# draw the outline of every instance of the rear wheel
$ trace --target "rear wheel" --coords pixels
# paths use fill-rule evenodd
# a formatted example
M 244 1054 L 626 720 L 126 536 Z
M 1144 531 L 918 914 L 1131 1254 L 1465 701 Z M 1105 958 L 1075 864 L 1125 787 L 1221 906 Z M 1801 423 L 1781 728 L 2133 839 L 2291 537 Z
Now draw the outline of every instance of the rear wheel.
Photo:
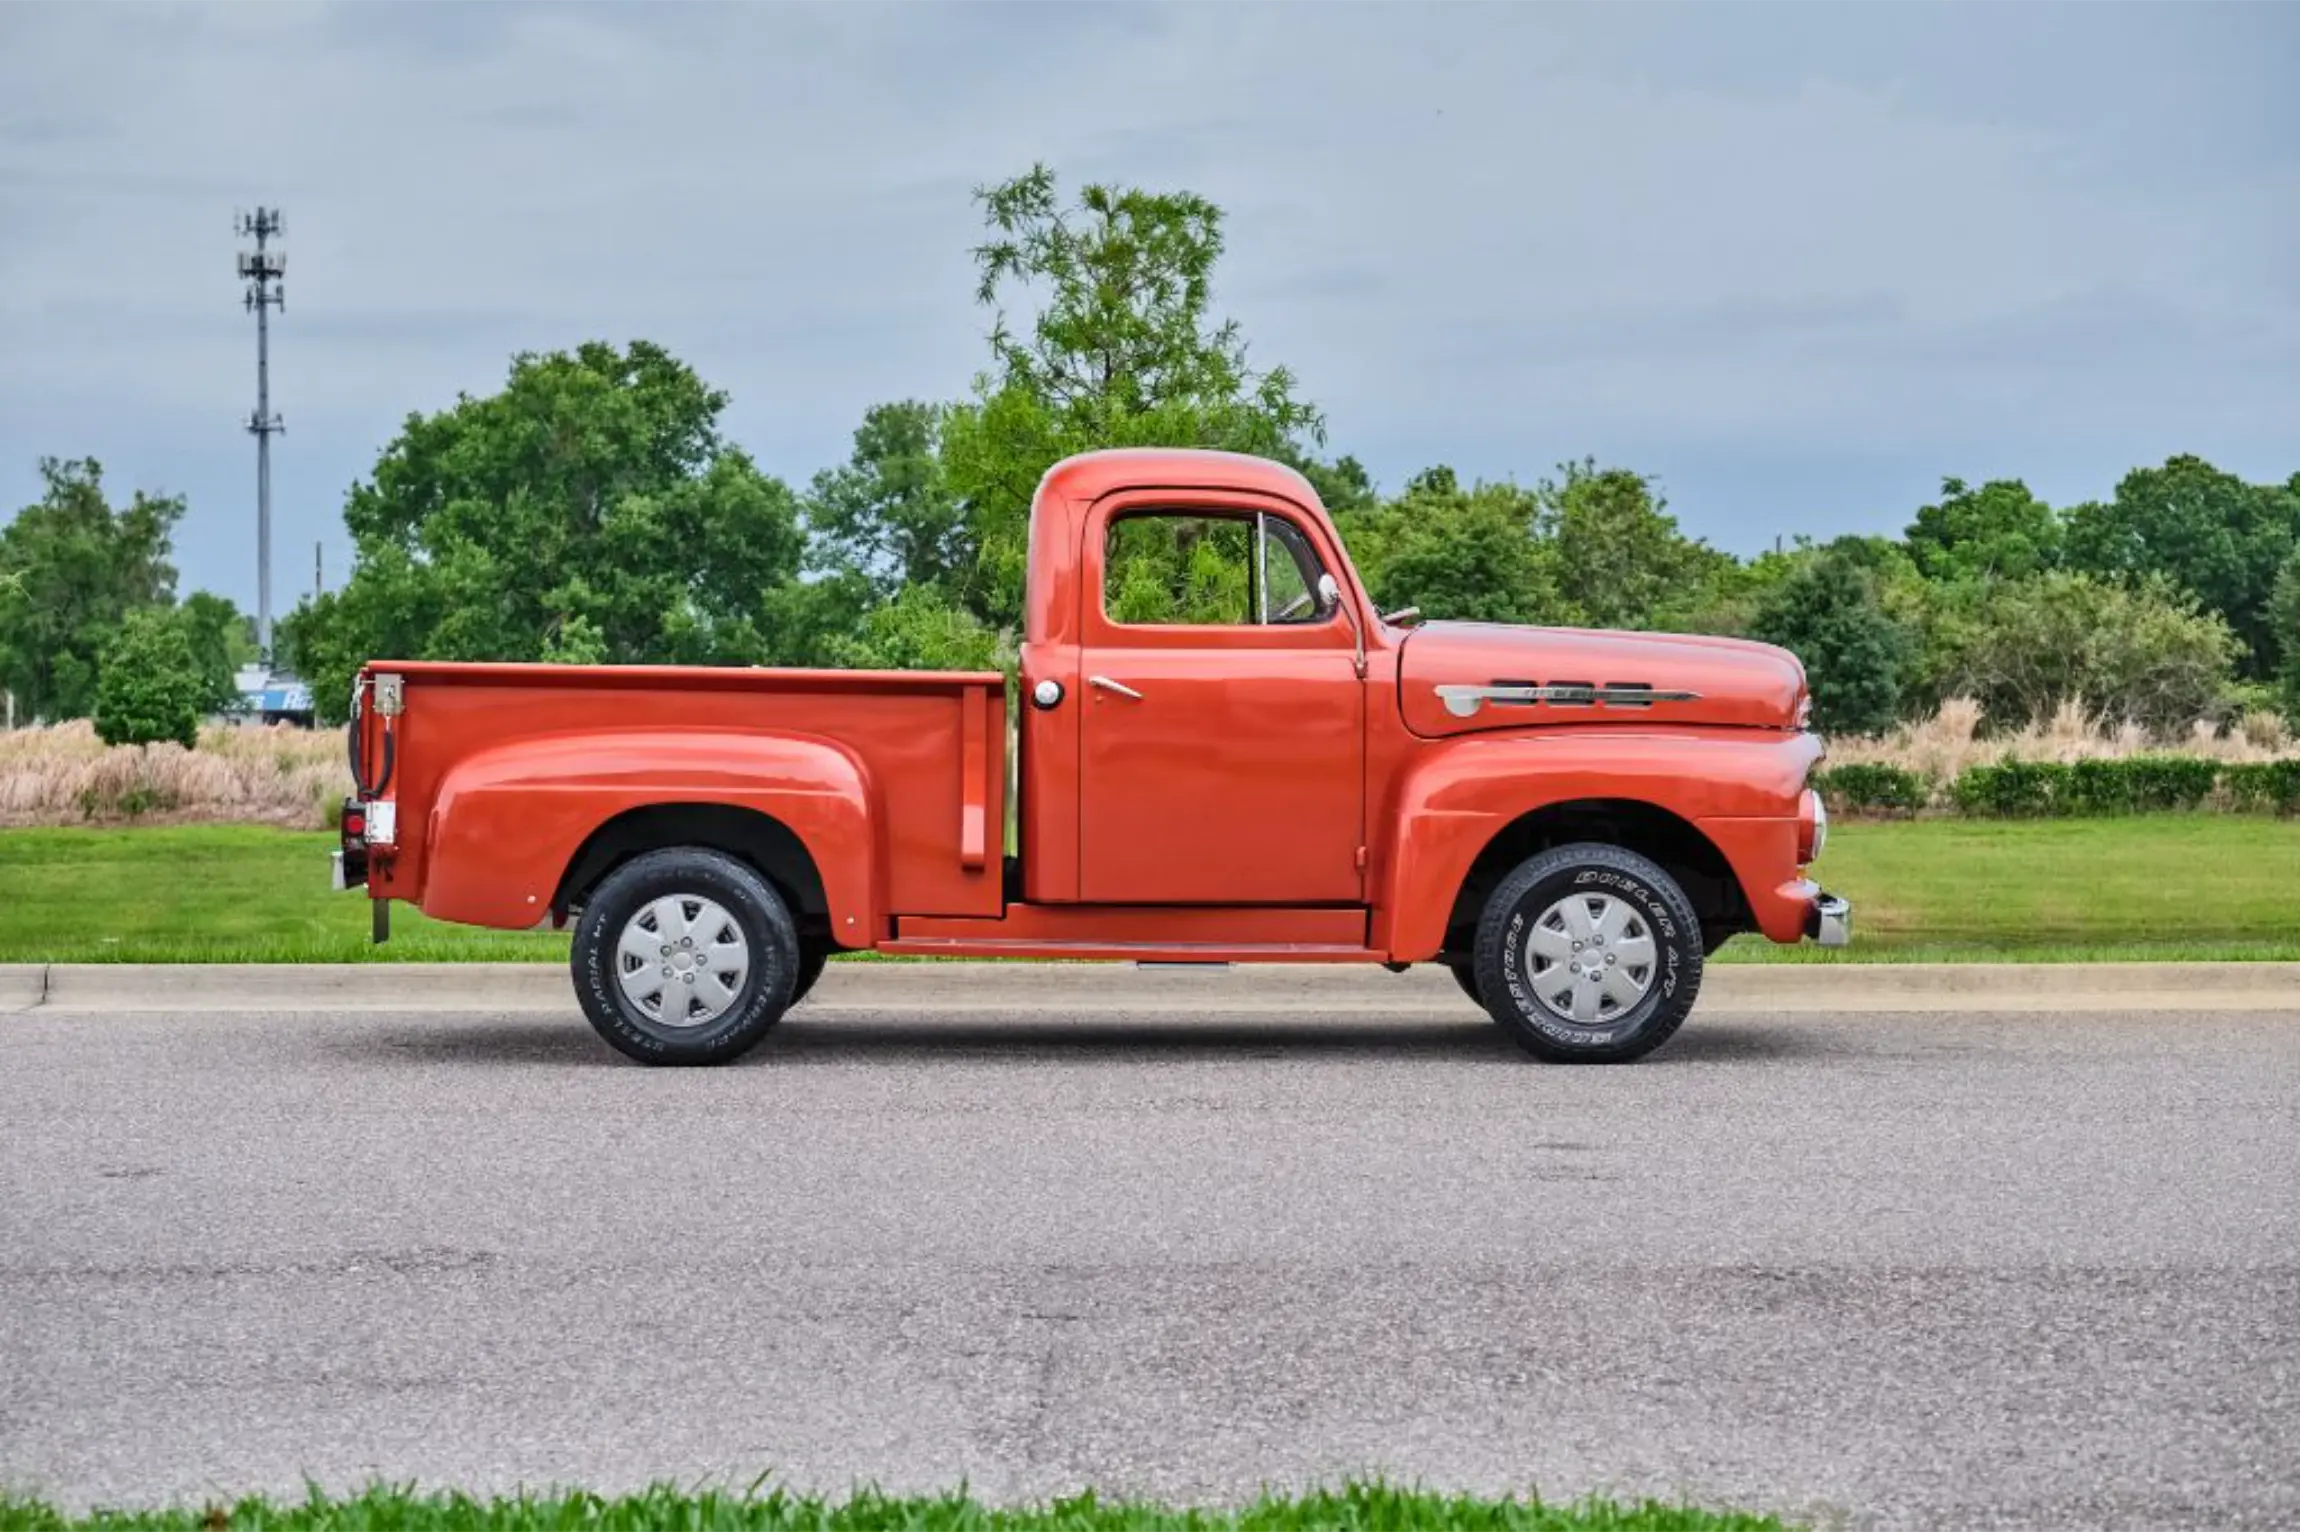
M 786 903 L 754 869 L 729 855 L 701 848 L 683 847 L 647 852 L 616 869 L 591 893 L 575 934 L 571 963 L 579 1000 L 591 1024 L 609 1044 L 633 1059 L 650 1064 L 713 1064 L 732 1059 L 755 1045 L 789 1008 L 800 967 L 800 945 Z
M 1613 845 L 1585 843 L 1560 847 L 1530 858 L 1502 880 L 1487 901 L 1476 938 L 1475 976 L 1490 1013 L 1521 1046 L 1539 1058 L 1563 1062 L 1627 1062 L 1665 1043 L 1684 1021 L 1699 989 L 1704 957 L 1700 925 L 1688 899 L 1671 876 L 1651 860 Z

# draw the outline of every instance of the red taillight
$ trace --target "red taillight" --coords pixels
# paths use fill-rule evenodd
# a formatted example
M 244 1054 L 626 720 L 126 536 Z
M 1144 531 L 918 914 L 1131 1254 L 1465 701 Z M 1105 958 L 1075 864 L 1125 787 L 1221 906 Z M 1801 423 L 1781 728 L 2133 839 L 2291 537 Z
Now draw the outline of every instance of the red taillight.
M 364 811 L 353 810 L 343 813 L 341 824 L 342 832 L 347 837 L 363 837 L 366 832 L 366 821 Z

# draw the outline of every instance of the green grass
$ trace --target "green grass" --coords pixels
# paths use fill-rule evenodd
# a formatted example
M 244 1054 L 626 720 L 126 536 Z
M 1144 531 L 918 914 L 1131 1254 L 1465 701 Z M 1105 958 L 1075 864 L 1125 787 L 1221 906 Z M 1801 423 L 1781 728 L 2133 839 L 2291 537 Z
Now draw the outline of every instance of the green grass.
M 2300 960 L 2300 821 L 2239 815 L 2166 813 L 2123 818 L 2023 821 L 1948 819 L 1835 825 L 1815 877 L 1854 903 L 1854 943 L 1836 951 L 1737 938 L 1720 956 L 1751 961 L 1971 961 Z
M 2167 814 L 2123 819 L 2022 822 L 1958 820 L 1839 824 L 1817 875 L 1855 903 L 1855 943 L 1837 952 L 1739 938 L 1719 954 L 1722 961 L 1851 961 L 2300 960 L 2300 822 L 2215 814 Z M 109 830 L 0 830 L 0 962 L 566 960 L 565 935 L 485 931 L 430 922 L 404 904 L 393 907 L 393 940 L 379 949 L 368 941 L 368 900 L 327 888 L 331 833 L 203 826 Z
M 571 1492 L 497 1500 L 376 1488 L 344 1500 L 315 1493 L 299 1505 L 248 1499 L 229 1506 L 68 1516 L 36 1502 L 0 1499 L 0 1532 L 1270 1532 L 1624 1532 L 1781 1532 L 1785 1524 L 1770 1516 L 1710 1511 L 1649 1501 L 1632 1505 L 1595 1499 L 1553 1506 L 1532 1498 L 1499 1500 L 1444 1496 L 1377 1485 L 1358 1485 L 1299 1497 L 1266 1497 L 1240 1509 L 1189 1509 L 1085 1495 L 1029 1508 L 992 1508 L 962 1494 L 910 1499 L 862 1493 L 840 1503 L 788 1494 L 689 1493 L 666 1487 L 618 1500 Z

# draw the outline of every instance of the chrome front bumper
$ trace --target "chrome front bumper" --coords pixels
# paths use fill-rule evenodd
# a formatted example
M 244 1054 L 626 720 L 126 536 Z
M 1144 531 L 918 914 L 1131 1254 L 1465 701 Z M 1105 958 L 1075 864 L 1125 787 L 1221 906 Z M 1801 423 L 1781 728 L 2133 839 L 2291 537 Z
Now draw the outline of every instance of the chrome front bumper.
M 1823 947 L 1840 947 L 1849 944 L 1852 930 L 1852 907 L 1847 899 L 1824 892 L 1817 896 L 1808 920 L 1807 935 Z

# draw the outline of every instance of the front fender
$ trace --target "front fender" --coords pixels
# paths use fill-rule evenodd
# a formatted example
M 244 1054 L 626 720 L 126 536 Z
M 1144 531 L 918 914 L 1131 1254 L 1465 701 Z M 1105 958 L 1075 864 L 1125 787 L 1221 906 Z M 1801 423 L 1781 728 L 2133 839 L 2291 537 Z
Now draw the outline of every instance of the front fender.
M 559 883 L 576 853 L 600 826 L 633 809 L 675 804 L 717 805 L 756 811 L 784 824 L 803 844 L 819 872 L 835 933 L 876 936 L 883 907 L 873 833 L 873 796 L 865 766 L 841 745 L 819 736 L 662 729 L 585 731 L 525 739 L 472 754 L 455 765 L 443 779 L 428 822 L 426 872 L 419 905 L 428 916 L 455 922 L 506 928 L 532 927 L 547 917 Z
M 1587 800 L 1629 800 L 1668 811 L 1708 837 L 1732 869 L 1762 929 L 1776 940 L 1796 940 L 1810 896 L 1795 862 L 1798 798 L 1823 746 L 1810 734 L 1723 728 L 1631 732 L 1611 730 L 1475 735 L 1419 751 L 1393 794 L 1390 856 L 1377 882 L 1392 960 L 1425 961 L 1443 949 L 1449 915 L 1474 862 L 1513 821 L 1548 806 Z

